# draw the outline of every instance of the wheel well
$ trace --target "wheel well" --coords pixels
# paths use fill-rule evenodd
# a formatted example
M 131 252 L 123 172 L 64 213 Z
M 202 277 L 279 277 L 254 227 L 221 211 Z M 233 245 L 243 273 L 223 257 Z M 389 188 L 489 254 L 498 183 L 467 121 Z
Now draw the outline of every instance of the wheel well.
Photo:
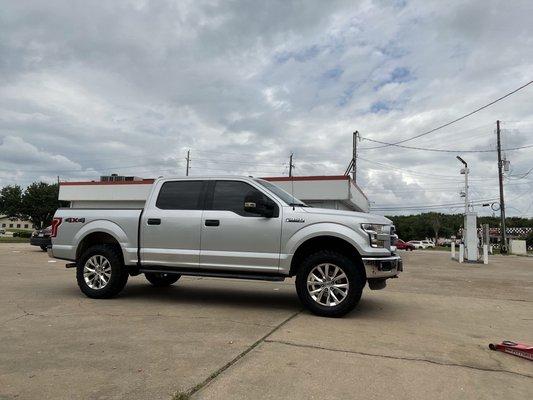
M 353 245 L 346 241 L 337 237 L 331 236 L 319 236 L 307 240 L 298 247 L 292 258 L 289 276 L 295 276 L 302 261 L 309 255 L 321 250 L 329 250 L 336 251 L 353 260 L 366 278 L 366 272 L 360 255 L 358 251 Z
M 123 261 L 123 255 L 121 247 L 118 241 L 111 235 L 107 233 L 103 232 L 93 232 L 82 239 L 82 240 L 78 246 L 76 253 L 76 260 L 78 260 L 87 249 L 94 245 L 100 245 L 104 244 L 106 245 L 113 246 L 116 250 L 122 261 Z

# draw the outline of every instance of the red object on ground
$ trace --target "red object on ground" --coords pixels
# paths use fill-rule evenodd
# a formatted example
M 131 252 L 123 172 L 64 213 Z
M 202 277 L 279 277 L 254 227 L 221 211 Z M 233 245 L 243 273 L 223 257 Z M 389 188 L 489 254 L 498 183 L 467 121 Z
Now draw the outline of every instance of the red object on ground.
M 504 341 L 498 344 L 489 344 L 489 349 L 499 351 L 513 355 L 533 361 L 533 346 L 530 346 L 523 343 L 519 343 L 508 341 Z

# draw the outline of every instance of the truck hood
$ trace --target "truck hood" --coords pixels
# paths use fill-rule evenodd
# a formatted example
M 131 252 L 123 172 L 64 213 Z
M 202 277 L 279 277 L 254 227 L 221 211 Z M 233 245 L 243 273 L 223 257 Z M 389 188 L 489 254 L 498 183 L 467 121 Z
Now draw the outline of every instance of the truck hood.
M 383 216 L 374 214 L 360 212 L 330 209 L 309 207 L 302 208 L 302 210 L 307 213 L 319 215 L 330 216 L 339 216 L 343 217 L 356 218 L 362 222 L 391 225 L 393 224 L 391 220 Z

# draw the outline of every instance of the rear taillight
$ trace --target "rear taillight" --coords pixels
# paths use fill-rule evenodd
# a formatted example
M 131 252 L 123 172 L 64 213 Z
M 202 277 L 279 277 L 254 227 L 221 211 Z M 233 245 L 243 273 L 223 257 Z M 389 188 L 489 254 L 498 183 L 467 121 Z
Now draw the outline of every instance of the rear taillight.
M 58 217 L 54 217 L 52 222 L 51 229 L 51 237 L 54 238 L 57 236 L 58 229 L 60 225 L 62 222 L 62 218 Z

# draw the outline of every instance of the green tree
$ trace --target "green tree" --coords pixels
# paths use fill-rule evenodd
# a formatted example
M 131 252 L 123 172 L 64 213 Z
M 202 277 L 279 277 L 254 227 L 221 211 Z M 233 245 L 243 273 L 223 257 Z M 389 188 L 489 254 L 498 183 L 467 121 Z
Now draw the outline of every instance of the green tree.
M 530 231 L 526 237 L 526 243 L 528 247 L 533 247 L 533 231 Z
M 18 218 L 23 217 L 22 198 L 23 193 L 21 187 L 17 185 L 12 185 L 3 187 L 0 191 L 0 214 L 5 215 L 10 218 Z
M 39 228 L 43 228 L 51 223 L 54 214 L 58 207 L 58 198 L 59 188 L 57 184 L 48 184 L 44 182 L 34 182 L 26 188 L 22 196 L 22 208 L 23 214 L 27 216 L 34 225 Z
M 435 244 L 438 244 L 439 232 L 442 226 L 441 215 L 438 213 L 429 213 L 428 216 L 429 221 L 434 233 Z

